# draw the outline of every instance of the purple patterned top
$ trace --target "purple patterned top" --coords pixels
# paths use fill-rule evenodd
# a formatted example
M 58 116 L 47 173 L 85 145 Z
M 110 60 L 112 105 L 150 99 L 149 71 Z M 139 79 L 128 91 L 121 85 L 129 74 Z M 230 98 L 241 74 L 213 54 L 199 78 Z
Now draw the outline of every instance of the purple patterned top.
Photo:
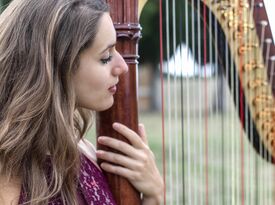
M 111 193 L 104 175 L 94 163 L 84 155 L 82 155 L 81 159 L 81 163 L 78 188 L 77 193 L 78 197 L 79 205 L 114 205 L 116 204 Z M 56 197 L 56 198 L 50 200 L 49 205 L 64 205 L 62 202 L 60 197 Z M 24 203 L 25 202 L 23 193 L 21 193 L 19 201 L 19 205 Z

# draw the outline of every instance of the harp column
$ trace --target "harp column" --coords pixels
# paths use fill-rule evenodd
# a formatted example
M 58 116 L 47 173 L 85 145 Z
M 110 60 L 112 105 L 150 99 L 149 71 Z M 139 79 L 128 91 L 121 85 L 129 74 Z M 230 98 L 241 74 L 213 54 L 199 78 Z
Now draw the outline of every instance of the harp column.
M 125 141 L 124 137 L 120 135 L 112 129 L 112 122 L 120 122 L 137 132 L 138 128 L 137 93 L 137 75 L 138 53 L 137 55 L 138 41 L 142 35 L 140 34 L 141 28 L 138 19 L 138 0 L 107 0 L 110 6 L 110 12 L 117 34 L 117 43 L 116 48 L 120 53 L 128 65 L 129 69 L 129 72 L 120 77 L 117 92 L 114 97 L 115 101 L 114 105 L 108 110 L 103 112 L 97 113 L 96 125 L 97 129 L 97 136 L 110 136 Z M 137 192 L 127 180 L 116 175 L 106 173 L 107 179 L 112 191 L 114 197 L 118 205 L 136 205 L 141 204 L 140 193 Z M 98 148 L 103 149 L 109 149 L 98 144 Z

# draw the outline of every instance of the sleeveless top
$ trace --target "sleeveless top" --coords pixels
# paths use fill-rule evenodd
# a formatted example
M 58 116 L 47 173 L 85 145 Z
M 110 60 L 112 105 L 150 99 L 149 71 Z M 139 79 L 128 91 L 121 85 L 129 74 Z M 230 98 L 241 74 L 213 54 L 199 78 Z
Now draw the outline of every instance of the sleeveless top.
M 115 205 L 115 202 L 106 180 L 106 178 L 102 171 L 91 161 L 90 157 L 85 154 L 81 154 L 81 162 L 77 192 L 78 201 L 79 205 Z M 49 201 L 48 205 L 66 205 L 63 204 L 60 196 L 57 196 Z M 21 194 L 19 200 L 19 205 L 27 201 L 24 196 L 24 191 L 21 190 Z

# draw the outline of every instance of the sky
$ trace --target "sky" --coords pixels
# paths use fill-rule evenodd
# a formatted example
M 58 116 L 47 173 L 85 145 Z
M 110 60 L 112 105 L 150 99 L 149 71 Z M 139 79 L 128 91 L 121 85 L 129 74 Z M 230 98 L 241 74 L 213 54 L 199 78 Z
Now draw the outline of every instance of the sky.
M 274 13 L 275 7 L 275 0 L 264 0 L 265 8 L 267 12 L 268 17 L 270 26 L 272 31 L 273 38 L 274 40 L 275 35 L 275 11 Z M 274 42 L 275 42 L 275 41 L 272 41 Z

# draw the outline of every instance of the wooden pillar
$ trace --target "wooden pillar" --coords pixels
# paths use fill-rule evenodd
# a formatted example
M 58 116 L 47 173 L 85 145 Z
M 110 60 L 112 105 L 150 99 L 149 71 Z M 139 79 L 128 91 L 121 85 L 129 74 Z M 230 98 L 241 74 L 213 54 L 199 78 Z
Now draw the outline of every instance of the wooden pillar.
M 103 112 L 97 113 L 96 125 L 97 129 L 97 136 L 110 136 L 125 141 L 124 137 L 120 135 L 112 129 L 112 122 L 120 122 L 137 132 L 138 128 L 137 93 L 137 63 L 138 56 L 137 51 L 138 41 L 140 38 L 140 31 L 141 29 L 138 20 L 138 0 L 107 0 L 111 7 L 110 13 L 114 23 L 115 28 L 117 32 L 117 43 L 116 47 L 125 60 L 129 67 L 129 70 L 127 74 L 121 76 L 120 79 L 117 92 L 114 97 L 115 101 L 114 105 L 108 110 Z M 118 176 L 112 174 L 106 173 L 107 178 L 116 201 L 118 205 L 136 205 L 141 204 L 140 193 L 137 192 L 127 180 Z M 109 149 L 98 144 L 98 148 Z

